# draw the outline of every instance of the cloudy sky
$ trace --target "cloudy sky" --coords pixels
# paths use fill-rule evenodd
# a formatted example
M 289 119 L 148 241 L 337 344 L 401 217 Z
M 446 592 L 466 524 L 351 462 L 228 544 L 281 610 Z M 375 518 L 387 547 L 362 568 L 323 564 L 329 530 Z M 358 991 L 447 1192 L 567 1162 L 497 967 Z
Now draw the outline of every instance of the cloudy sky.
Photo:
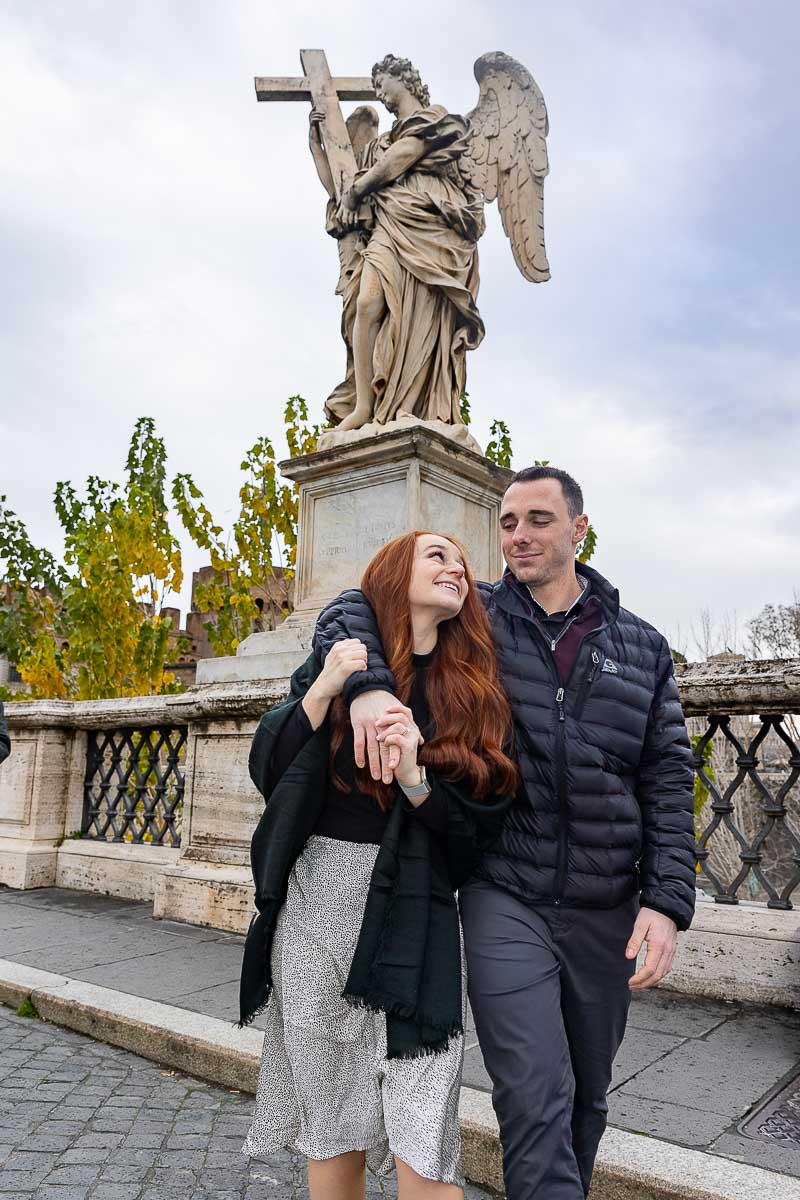
M 491 416 L 501 415 L 512 429 L 515 467 L 546 457 L 581 480 L 600 540 L 594 564 L 619 586 L 626 604 L 685 642 L 701 608 L 744 621 L 768 602 L 789 601 L 800 582 L 800 315 L 798 230 L 800 94 L 797 87 L 800 11 L 794 0 L 561 1 L 431 0 L 278 4 L 263 0 L 96 0 L 0 0 L 0 486 L 37 541 L 57 551 L 61 542 L 51 496 L 57 480 L 120 476 L 134 420 L 152 414 L 168 446 L 171 473 L 189 470 L 226 526 L 235 518 L 241 454 L 263 433 L 279 439 L 285 397 L 303 393 L 315 414 L 342 371 L 335 244 L 323 232 L 323 196 L 306 147 L 307 105 L 255 103 L 254 74 L 299 74 L 299 47 L 324 47 L 334 74 L 365 74 L 387 50 L 413 58 L 437 101 L 463 113 L 478 100 L 471 64 L 487 50 L 504 49 L 529 67 L 545 94 L 552 122 L 545 213 L 552 282 L 533 287 L 518 274 L 493 209 L 480 250 L 486 340 L 468 363 L 475 433 L 485 443 Z M 186 544 L 186 574 L 203 560 Z

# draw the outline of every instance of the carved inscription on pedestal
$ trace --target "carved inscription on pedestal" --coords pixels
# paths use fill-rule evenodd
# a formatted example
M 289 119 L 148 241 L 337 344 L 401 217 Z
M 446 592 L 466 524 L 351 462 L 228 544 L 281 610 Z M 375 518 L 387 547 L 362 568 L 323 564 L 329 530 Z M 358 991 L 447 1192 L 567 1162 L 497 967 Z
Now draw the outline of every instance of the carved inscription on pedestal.
M 405 479 L 383 480 L 371 486 L 359 486 L 357 480 L 347 481 L 353 490 L 323 493 L 312 498 L 313 554 L 308 563 L 308 574 L 304 580 L 303 601 L 323 603 L 344 588 L 358 586 L 363 569 L 380 547 L 406 529 L 407 508 Z

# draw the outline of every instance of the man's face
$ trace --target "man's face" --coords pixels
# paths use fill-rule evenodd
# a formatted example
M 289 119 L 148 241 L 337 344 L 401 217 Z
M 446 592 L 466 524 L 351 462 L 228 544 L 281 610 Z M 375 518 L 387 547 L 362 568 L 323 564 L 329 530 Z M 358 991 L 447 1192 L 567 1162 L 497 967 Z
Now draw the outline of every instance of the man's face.
M 571 519 L 560 483 L 553 478 L 512 484 L 503 497 L 500 514 L 501 540 L 504 558 L 516 579 L 534 589 L 556 581 L 569 570 L 574 559 L 575 548 L 585 535 L 589 520 L 584 514 Z

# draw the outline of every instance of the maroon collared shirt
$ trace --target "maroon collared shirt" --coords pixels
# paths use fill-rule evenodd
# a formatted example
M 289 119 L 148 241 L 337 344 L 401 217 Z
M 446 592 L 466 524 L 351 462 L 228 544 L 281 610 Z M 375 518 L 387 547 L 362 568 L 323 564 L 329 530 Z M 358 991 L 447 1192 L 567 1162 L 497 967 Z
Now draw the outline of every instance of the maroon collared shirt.
M 598 598 L 593 592 L 589 583 L 568 610 L 548 614 L 535 598 L 528 587 L 511 575 L 510 583 L 526 603 L 531 616 L 549 642 L 561 683 L 566 686 L 582 642 L 588 634 L 599 628 L 603 621 L 602 607 Z

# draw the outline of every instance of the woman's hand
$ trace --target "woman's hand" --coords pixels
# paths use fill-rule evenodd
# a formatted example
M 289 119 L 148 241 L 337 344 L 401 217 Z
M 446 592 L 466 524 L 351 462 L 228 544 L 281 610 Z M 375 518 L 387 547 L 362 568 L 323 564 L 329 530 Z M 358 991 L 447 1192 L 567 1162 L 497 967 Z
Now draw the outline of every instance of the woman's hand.
M 333 699 L 341 693 L 347 679 L 353 674 L 367 669 L 367 647 L 358 639 L 345 639 L 335 643 L 326 657 L 322 671 L 311 686 L 301 702 L 313 729 L 317 730 L 324 720 Z
M 424 739 L 414 719 L 411 709 L 398 702 L 384 713 L 375 723 L 377 739 L 382 746 L 394 746 L 400 750 L 400 761 L 394 771 L 394 779 L 403 786 L 412 787 L 421 782 L 421 772 L 417 760 L 417 752 Z

